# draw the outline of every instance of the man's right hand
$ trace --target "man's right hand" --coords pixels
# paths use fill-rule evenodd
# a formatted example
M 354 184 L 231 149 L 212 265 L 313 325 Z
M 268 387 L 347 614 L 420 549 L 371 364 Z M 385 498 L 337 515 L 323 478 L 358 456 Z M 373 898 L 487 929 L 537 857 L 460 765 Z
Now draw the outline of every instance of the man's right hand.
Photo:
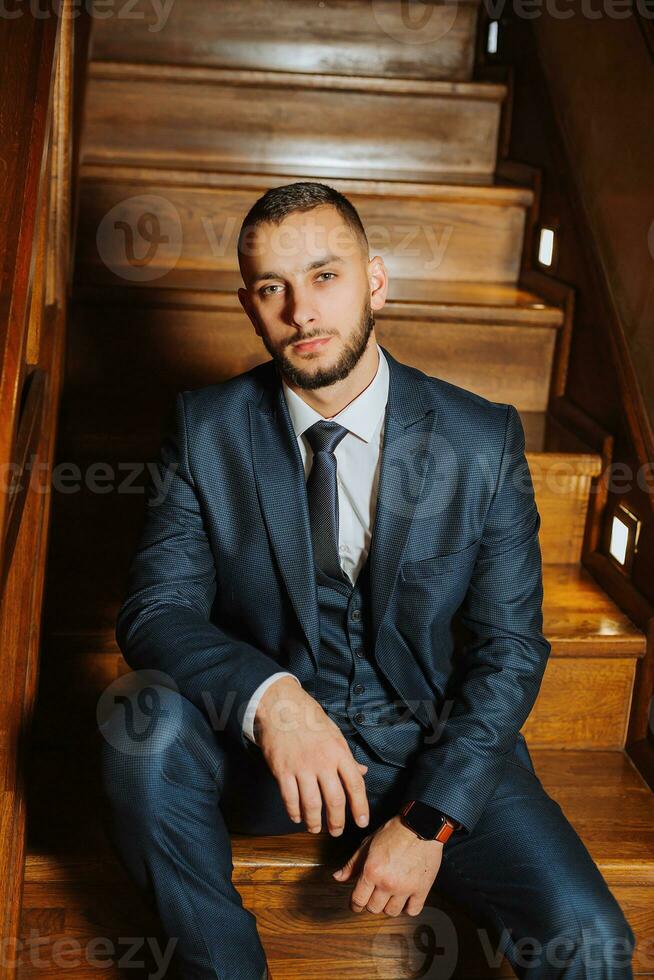
M 322 805 L 324 800 L 329 833 L 338 837 L 345 827 L 345 805 L 347 797 L 357 826 L 366 826 L 369 821 L 369 809 L 363 775 L 369 767 L 356 761 L 342 732 L 317 701 L 292 677 L 281 677 L 267 688 L 257 707 L 254 723 L 254 735 L 269 767 L 276 779 L 289 817 L 296 823 L 303 819 L 310 832 L 320 833 Z

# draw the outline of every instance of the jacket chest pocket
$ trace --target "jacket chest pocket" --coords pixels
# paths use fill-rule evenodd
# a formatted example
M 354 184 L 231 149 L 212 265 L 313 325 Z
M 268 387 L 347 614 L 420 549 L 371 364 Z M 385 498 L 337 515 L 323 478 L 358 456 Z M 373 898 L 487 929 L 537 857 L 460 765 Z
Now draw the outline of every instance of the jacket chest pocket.
M 437 577 L 445 573 L 467 575 L 470 571 L 475 560 L 479 545 L 479 538 L 465 548 L 458 551 L 429 557 L 413 561 L 406 561 L 402 564 L 400 574 L 401 580 L 405 582 L 418 582 Z

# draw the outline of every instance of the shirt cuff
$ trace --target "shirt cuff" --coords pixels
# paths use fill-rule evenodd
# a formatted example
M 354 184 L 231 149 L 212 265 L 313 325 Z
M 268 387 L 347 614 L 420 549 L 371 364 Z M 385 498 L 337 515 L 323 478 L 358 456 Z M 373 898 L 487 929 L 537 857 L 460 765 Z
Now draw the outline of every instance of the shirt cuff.
M 257 745 L 253 728 L 256 711 L 260 700 L 267 689 L 274 681 L 284 676 L 292 677 L 301 685 L 299 678 L 295 675 L 287 671 L 279 671 L 266 678 L 255 690 L 248 702 L 243 718 L 243 733 L 248 739 Z

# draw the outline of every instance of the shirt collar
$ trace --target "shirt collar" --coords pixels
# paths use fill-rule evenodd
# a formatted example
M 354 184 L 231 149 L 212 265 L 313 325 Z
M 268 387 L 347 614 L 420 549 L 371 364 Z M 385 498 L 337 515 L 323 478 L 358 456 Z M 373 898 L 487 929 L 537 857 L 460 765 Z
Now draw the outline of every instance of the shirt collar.
M 332 419 L 365 441 L 370 441 L 384 413 L 388 397 L 389 381 L 389 372 L 388 363 L 378 343 L 379 362 L 376 374 L 370 383 L 359 395 L 337 414 Z M 317 421 L 325 418 L 309 405 L 282 380 L 283 390 L 296 438 Z

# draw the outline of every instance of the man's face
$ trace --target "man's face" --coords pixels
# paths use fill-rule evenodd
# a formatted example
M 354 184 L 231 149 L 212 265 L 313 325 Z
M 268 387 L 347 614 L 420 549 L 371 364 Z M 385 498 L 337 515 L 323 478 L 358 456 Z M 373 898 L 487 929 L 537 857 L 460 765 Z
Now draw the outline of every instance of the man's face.
M 322 205 L 306 212 L 295 212 L 277 226 L 268 223 L 258 226 L 244 243 L 244 254 L 239 257 L 245 289 L 239 289 L 239 298 L 273 360 L 287 380 L 304 389 L 322 388 L 347 377 L 365 352 L 374 328 L 374 309 L 380 309 L 385 302 L 386 276 L 381 257 L 369 261 L 359 241 L 333 206 Z

